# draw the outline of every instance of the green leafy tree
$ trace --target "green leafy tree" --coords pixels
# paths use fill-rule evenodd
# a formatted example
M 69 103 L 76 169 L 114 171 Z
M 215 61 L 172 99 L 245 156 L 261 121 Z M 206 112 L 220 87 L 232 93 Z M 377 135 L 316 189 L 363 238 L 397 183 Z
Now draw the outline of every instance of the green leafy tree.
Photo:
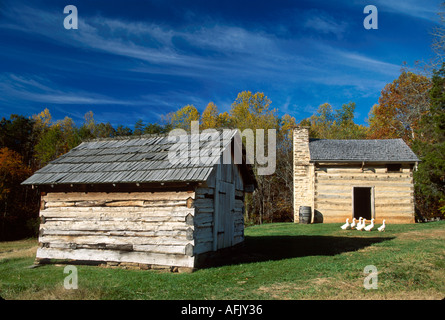
M 356 124 L 354 121 L 356 104 L 353 101 L 347 104 L 343 104 L 341 108 L 335 110 L 335 115 L 334 134 L 336 139 L 362 139 L 366 138 L 367 132 L 367 128 L 364 126 Z
M 40 167 L 44 166 L 64 153 L 63 150 L 62 132 L 59 125 L 53 125 L 48 128 L 41 134 L 38 142 L 35 147 L 36 157 L 38 161 Z
M 144 128 L 145 126 L 142 119 L 138 119 L 135 124 L 134 129 L 133 135 L 142 135 L 144 132 Z
M 115 130 L 109 122 L 105 123 L 100 123 L 96 124 L 96 125 L 93 132 L 95 137 L 98 138 L 111 138 L 116 136 L 116 132 Z
M 144 134 L 162 134 L 166 133 L 170 130 L 170 126 L 166 125 L 164 126 L 158 123 L 150 123 L 146 125 L 144 129 Z
M 79 135 L 79 131 L 71 118 L 66 117 L 62 120 L 59 120 L 55 122 L 52 121 L 52 117 L 48 109 L 46 109 L 38 114 L 33 116 L 35 123 L 34 127 L 36 132 L 38 133 L 38 137 L 35 146 L 34 146 L 36 162 L 38 167 L 42 167 L 53 160 L 64 154 L 81 143 L 81 136 Z
M 116 136 L 130 136 L 134 133 L 133 132 L 129 127 L 121 125 L 118 125 L 116 129 Z
M 334 110 L 330 104 L 326 103 L 320 105 L 316 113 L 309 118 L 305 119 L 300 122 L 300 125 L 309 126 L 310 128 L 310 137 L 322 139 L 362 139 L 366 137 L 367 133 L 367 129 L 365 126 L 359 125 L 354 122 L 356 103 L 351 102 L 347 104 L 343 104 L 341 108 Z
M 435 71 L 432 80 L 432 88 L 430 92 L 431 105 L 428 112 L 423 115 L 417 133 L 418 139 L 414 141 L 413 149 L 419 155 L 422 161 L 418 166 L 418 170 L 414 174 L 417 207 L 422 217 L 445 216 L 445 63 L 440 70 Z

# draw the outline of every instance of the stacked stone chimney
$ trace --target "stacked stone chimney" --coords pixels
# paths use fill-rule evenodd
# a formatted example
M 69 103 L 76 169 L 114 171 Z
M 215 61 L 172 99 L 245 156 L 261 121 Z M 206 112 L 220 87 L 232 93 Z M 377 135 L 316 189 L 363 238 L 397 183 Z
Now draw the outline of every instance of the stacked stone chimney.
M 293 167 L 294 199 L 294 222 L 299 222 L 299 210 L 300 206 L 310 206 L 313 213 L 314 211 L 314 166 L 310 162 L 309 139 L 309 127 L 298 126 L 293 129 L 293 154 L 294 158 Z

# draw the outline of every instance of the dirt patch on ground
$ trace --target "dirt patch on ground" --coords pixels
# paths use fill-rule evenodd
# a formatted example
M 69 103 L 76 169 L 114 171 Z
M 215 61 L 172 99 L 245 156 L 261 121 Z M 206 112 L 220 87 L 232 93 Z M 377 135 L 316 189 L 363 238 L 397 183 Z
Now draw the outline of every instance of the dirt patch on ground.
M 38 246 L 33 246 L 35 247 L 27 248 L 11 249 L 7 251 L 4 251 L 0 252 L 0 260 L 4 259 L 23 258 L 35 257 Z
M 402 233 L 400 233 L 397 237 L 397 239 L 404 240 L 428 239 L 432 239 L 445 240 L 445 229 L 435 229 L 431 230 L 415 231 L 410 231 Z
M 350 292 L 356 288 L 361 288 L 360 282 L 354 281 L 344 281 L 331 277 L 316 277 L 318 278 L 309 279 L 305 281 L 301 281 L 294 283 L 276 283 L 269 286 L 262 286 L 257 289 L 263 293 L 267 293 L 270 298 L 279 300 L 300 299 L 314 299 L 314 296 L 306 297 L 301 292 L 310 289 L 318 293 L 317 295 L 318 299 L 340 299 L 338 296 L 333 296 L 329 293 L 333 288 L 337 288 L 349 292 L 344 296 L 341 299 L 355 299 L 356 294 L 350 294 Z M 300 294 L 296 292 L 300 291 Z
M 404 291 L 393 293 L 380 293 L 377 289 L 374 293 L 373 291 L 357 293 L 356 299 L 365 300 L 440 300 L 444 299 L 444 294 L 440 292 L 433 290 L 422 290 L 408 291 Z M 342 299 L 341 295 L 340 297 L 335 298 L 338 299 Z
M 334 280 L 332 278 L 326 277 L 328 278 L 324 277 L 326 278 L 318 278 L 312 279 L 310 280 L 311 286 L 322 286 L 331 284 Z
M 292 299 L 289 296 L 294 293 L 296 292 L 294 291 L 304 290 L 310 288 L 309 284 L 287 283 L 275 283 L 268 286 L 262 286 L 257 289 L 262 293 L 265 293 L 269 295 L 271 299 L 288 300 Z
M 64 287 L 59 285 L 59 286 L 44 288 L 37 290 L 35 288 L 31 288 L 25 291 L 20 293 L 16 299 L 19 300 L 90 300 L 101 299 L 102 294 L 100 290 L 88 288 L 69 289 L 65 289 Z

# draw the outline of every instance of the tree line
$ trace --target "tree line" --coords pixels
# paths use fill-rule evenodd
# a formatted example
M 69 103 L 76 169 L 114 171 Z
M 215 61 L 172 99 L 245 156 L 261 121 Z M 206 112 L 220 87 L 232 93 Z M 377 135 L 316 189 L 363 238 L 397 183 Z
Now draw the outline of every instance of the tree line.
M 293 221 L 293 163 L 292 128 L 297 125 L 309 126 L 310 138 L 335 139 L 375 139 L 402 138 L 422 160 L 414 174 L 417 217 L 444 217 L 445 211 L 445 66 L 430 77 L 402 69 L 400 76 L 383 88 L 378 103 L 370 110 L 367 126 L 354 123 L 356 103 L 349 102 L 336 109 L 327 103 L 322 104 L 312 116 L 298 121 L 289 114 L 278 116 L 278 110 L 272 107 L 272 102 L 263 92 L 240 91 L 228 112 L 220 112 L 214 103 L 210 102 L 201 114 L 194 105 L 187 105 L 165 116 L 160 122 L 148 123 L 138 120 L 132 129 L 121 124 L 114 128 L 110 123 L 96 122 L 92 111 L 86 113 L 82 125 L 76 125 L 70 117 L 54 121 L 48 109 L 29 117 L 13 114 L 8 119 L 2 118 L 0 122 L 0 218 L 1 236 L 2 240 L 35 235 L 38 227 L 38 210 L 39 196 L 38 191 L 19 185 L 28 177 L 51 161 L 62 155 L 86 140 L 98 138 L 152 134 L 164 134 L 175 128 L 190 130 L 191 121 L 199 121 L 201 129 L 218 128 L 259 129 L 275 129 L 277 138 L 276 169 L 274 174 L 265 176 L 257 175 L 258 189 L 246 199 L 246 224 L 283 221 Z

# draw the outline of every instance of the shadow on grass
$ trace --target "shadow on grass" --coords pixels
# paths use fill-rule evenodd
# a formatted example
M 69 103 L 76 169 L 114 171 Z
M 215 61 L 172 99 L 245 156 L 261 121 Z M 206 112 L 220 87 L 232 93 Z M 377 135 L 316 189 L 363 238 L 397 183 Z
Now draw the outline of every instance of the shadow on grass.
M 304 235 L 300 236 L 246 236 L 244 243 L 231 248 L 224 249 L 214 253 L 203 256 L 201 261 L 199 261 L 200 266 L 204 268 L 238 264 L 278 260 L 309 256 L 331 256 L 347 252 L 355 251 L 372 245 L 378 243 L 394 239 L 394 237 L 347 237 L 325 236 L 313 236 Z

